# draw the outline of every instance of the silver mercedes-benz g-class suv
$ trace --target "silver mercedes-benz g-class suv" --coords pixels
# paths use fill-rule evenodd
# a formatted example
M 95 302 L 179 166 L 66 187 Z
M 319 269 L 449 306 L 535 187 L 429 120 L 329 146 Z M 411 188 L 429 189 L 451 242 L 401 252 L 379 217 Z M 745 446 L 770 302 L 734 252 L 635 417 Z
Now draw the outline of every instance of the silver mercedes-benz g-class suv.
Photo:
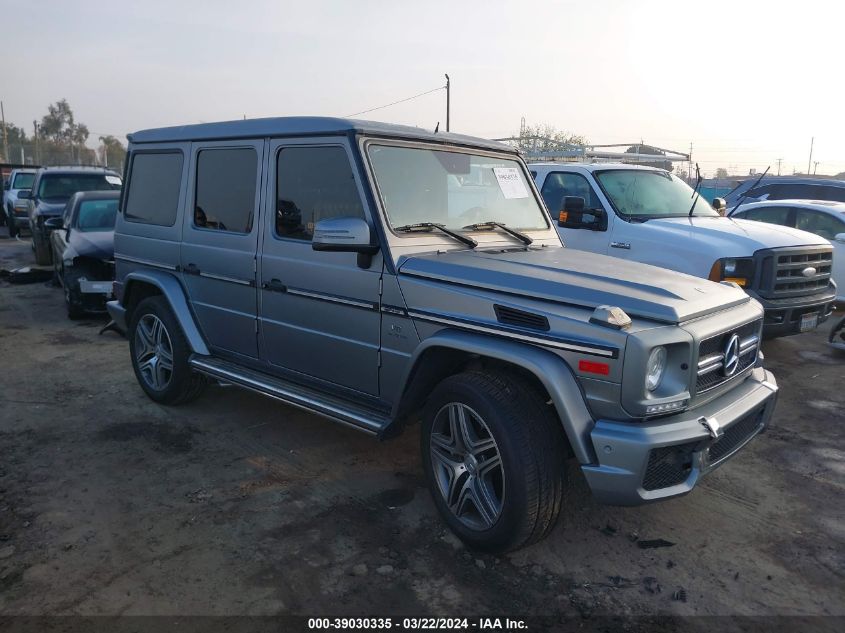
M 116 298 L 107 306 L 116 323 L 127 330 L 132 365 L 140 385 L 152 400 L 171 405 L 197 398 L 209 378 L 235 384 L 386 439 L 410 423 L 421 420 L 422 461 L 435 504 L 452 530 L 470 546 L 495 551 L 510 550 L 540 539 L 551 530 L 562 505 L 566 458 L 576 458 L 595 497 L 605 503 L 633 505 L 689 493 L 702 475 L 723 463 L 769 423 L 778 389 L 759 352 L 763 309 L 739 288 L 632 262 L 564 248 L 524 162 L 512 148 L 481 139 L 364 121 L 306 117 L 248 120 L 148 130 L 130 135 L 128 163 L 115 236 Z

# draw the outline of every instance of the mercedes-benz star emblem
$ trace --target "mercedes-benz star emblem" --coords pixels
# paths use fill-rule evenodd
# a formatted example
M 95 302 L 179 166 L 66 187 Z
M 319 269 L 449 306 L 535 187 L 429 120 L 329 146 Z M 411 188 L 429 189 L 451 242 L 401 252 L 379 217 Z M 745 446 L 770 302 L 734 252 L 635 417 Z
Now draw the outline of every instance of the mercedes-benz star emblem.
M 729 339 L 724 351 L 723 374 L 727 377 L 733 376 L 736 372 L 739 365 L 739 336 L 735 333 Z

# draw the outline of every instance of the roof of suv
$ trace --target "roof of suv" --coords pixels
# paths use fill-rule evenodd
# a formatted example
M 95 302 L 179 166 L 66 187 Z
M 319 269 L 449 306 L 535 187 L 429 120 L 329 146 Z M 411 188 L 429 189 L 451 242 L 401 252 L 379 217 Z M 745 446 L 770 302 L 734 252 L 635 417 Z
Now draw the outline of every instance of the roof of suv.
M 739 209 L 740 212 L 750 209 L 769 207 L 782 207 L 784 206 L 811 209 L 823 212 L 833 214 L 841 213 L 845 214 L 845 203 L 841 202 L 822 200 L 788 199 L 778 199 L 774 200 L 754 201 L 744 202 Z
M 505 144 L 476 137 L 443 132 L 434 133 L 422 128 L 371 121 L 326 117 L 273 117 L 188 125 L 142 130 L 130 134 L 126 137 L 133 143 L 149 143 L 267 137 L 327 135 L 341 135 L 356 133 L 376 136 L 475 146 L 516 153 L 516 149 Z

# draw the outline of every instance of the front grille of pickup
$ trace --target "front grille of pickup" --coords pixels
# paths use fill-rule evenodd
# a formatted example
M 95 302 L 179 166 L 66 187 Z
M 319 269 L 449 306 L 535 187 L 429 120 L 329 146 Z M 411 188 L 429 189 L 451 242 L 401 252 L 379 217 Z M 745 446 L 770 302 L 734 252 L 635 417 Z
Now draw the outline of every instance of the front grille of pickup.
M 729 456 L 761 428 L 764 410 L 758 410 L 742 419 L 726 429 L 724 433 L 717 441 L 712 444 L 708 450 L 708 457 L 710 465 L 715 465 Z
M 643 488 L 648 491 L 669 487 L 683 483 L 690 475 L 692 467 L 692 454 L 698 443 L 694 442 L 685 444 L 662 447 L 651 450 L 648 463 L 643 481 Z
M 830 286 L 833 254 L 832 247 L 792 247 L 768 250 L 761 260 L 760 295 L 773 299 L 798 297 L 823 291 Z
M 699 348 L 696 387 L 697 394 L 707 391 L 716 387 L 739 375 L 756 362 L 759 343 L 761 320 L 757 320 L 711 337 L 702 341 Z M 735 333 L 739 339 L 739 361 L 736 369 L 730 376 L 726 376 L 724 364 L 727 345 Z

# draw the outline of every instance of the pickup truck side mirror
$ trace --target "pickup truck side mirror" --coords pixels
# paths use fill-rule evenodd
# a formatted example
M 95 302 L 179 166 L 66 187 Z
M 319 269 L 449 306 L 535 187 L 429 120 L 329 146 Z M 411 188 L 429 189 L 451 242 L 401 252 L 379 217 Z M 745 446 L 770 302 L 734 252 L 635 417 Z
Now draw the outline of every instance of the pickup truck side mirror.
M 560 212 L 558 222 L 558 226 L 565 228 L 580 229 L 584 229 L 596 231 L 607 231 L 607 212 L 603 209 L 585 209 L 585 201 L 583 197 L 569 196 L 565 196 L 563 203 L 563 208 Z
M 32 199 L 31 190 L 21 190 L 17 193 L 17 197 L 20 201 L 20 199 Z
M 845 232 L 841 233 L 839 233 L 834 236 L 834 241 L 845 244 Z
M 379 246 L 373 242 L 370 226 L 364 219 L 356 217 L 342 217 L 325 219 L 318 221 L 314 229 L 312 241 L 312 249 L 316 251 L 335 252 L 351 252 L 358 253 L 358 266 L 365 269 L 370 267 L 373 255 L 379 250 Z
M 711 206 L 721 216 L 725 216 L 727 207 L 725 199 L 720 197 L 717 197 L 713 199 Z

